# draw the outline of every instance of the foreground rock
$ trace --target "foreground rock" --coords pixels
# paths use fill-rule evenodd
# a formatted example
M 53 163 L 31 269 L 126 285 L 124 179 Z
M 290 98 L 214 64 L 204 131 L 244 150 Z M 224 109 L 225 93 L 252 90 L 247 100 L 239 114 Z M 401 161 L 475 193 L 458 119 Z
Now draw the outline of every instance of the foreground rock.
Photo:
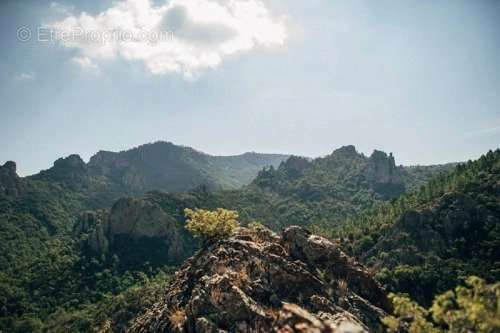
M 311 234 L 304 229 L 297 227 L 286 228 L 281 237 L 262 227 L 251 230 L 243 228 L 233 237 L 203 247 L 195 256 L 191 257 L 177 273 L 173 282 L 166 291 L 163 301 L 150 308 L 145 314 L 134 320 L 129 332 L 298 332 L 328 332 L 345 333 L 382 332 L 381 320 L 390 309 L 390 303 L 383 289 L 361 266 L 326 239 Z

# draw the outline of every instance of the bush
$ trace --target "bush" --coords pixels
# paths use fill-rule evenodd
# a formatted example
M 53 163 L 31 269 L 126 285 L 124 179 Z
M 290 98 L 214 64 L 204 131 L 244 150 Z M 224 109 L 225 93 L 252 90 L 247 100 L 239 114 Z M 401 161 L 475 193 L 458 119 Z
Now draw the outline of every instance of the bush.
M 431 308 L 428 310 L 420 306 L 407 297 L 391 294 L 391 298 L 394 304 L 394 316 L 388 316 L 382 320 L 388 327 L 388 332 L 400 332 L 402 328 L 411 333 L 439 333 L 443 332 L 464 333 L 472 332 L 483 333 L 491 333 L 500 332 L 500 283 L 488 284 L 480 278 L 472 276 L 468 278 L 465 287 L 461 286 L 436 297 Z
M 238 219 L 238 212 L 219 208 L 214 211 L 210 211 L 201 209 L 197 209 L 193 210 L 189 209 L 185 209 L 185 214 L 187 221 L 186 229 L 195 235 L 201 237 L 204 242 L 230 237 L 239 226 Z

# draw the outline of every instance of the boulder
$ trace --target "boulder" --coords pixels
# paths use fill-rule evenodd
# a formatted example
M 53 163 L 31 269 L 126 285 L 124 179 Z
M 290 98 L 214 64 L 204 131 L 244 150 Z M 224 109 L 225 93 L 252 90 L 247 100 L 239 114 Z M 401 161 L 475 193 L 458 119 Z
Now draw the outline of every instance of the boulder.
M 310 234 L 307 230 L 297 227 L 285 229 L 281 237 L 268 230 L 253 230 L 242 228 L 232 237 L 207 244 L 202 248 L 182 266 L 165 292 L 163 299 L 149 309 L 141 316 L 134 319 L 128 331 L 132 333 L 147 332 L 324 332 L 348 333 L 383 332 L 381 320 L 386 314 L 384 308 L 389 309 L 386 293 L 370 275 L 354 260 L 348 257 L 327 240 Z M 183 314 L 181 323 L 176 319 L 179 312 Z M 368 293 L 365 288 L 374 289 Z

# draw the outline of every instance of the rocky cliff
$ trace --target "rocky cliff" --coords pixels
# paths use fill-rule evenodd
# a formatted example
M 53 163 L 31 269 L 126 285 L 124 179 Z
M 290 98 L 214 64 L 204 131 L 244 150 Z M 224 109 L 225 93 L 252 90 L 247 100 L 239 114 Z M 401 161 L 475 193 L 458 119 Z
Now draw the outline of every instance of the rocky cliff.
M 7 161 L 3 166 L 0 166 L 0 195 L 10 196 L 14 197 L 20 194 L 21 190 L 21 185 L 20 178 L 17 174 L 16 169 L 16 163 L 11 161 Z
M 299 227 L 289 227 L 279 236 L 261 226 L 251 229 L 241 228 L 233 237 L 206 245 L 185 263 L 177 273 L 174 280 L 165 292 L 163 300 L 152 307 L 144 314 L 134 320 L 129 333 L 160 332 L 345 332 L 382 332 L 381 318 L 392 308 L 385 292 L 363 267 L 345 254 L 334 244 Z
M 67 157 L 56 160 L 51 168 L 43 171 L 36 175 L 30 177 L 31 179 L 62 183 L 73 189 L 81 189 L 89 186 L 89 176 L 87 167 L 85 163 L 79 155 L 74 154 Z
M 375 183 L 401 183 L 401 179 L 402 167 L 396 167 L 395 160 L 391 152 L 388 156 L 385 152 L 375 150 L 369 158 L 367 166 L 365 170 L 365 175 L 368 180 Z
M 79 220 L 74 229 L 74 233 L 83 239 L 84 246 L 94 254 L 100 255 L 113 254 L 118 254 L 121 260 L 130 264 L 140 264 L 147 261 L 153 264 L 172 264 L 179 263 L 194 252 L 194 241 L 175 217 L 155 203 L 146 199 L 122 198 L 116 202 L 109 211 L 88 211 L 81 214 Z

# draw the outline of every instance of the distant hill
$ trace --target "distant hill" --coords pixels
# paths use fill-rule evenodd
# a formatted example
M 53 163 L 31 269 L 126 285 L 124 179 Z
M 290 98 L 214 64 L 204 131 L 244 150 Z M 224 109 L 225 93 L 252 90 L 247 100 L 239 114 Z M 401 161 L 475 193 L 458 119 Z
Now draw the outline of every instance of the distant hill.
M 30 177 L 34 179 L 65 183 L 74 188 L 87 189 L 93 191 L 108 191 L 122 194 L 140 195 L 151 190 L 163 190 L 169 192 L 184 192 L 204 184 L 210 189 L 236 189 L 250 183 L 260 170 L 265 167 L 277 166 L 288 157 L 287 155 L 250 153 L 234 156 L 212 156 L 195 150 L 189 147 L 179 146 L 169 142 L 158 142 L 150 144 L 146 144 L 126 151 L 118 152 L 101 151 L 92 156 L 88 164 L 84 163 L 78 155 L 72 155 L 66 158 L 57 160 L 52 168 Z
M 275 228 L 293 224 L 319 227 L 323 225 L 327 228 L 339 224 L 368 210 L 380 203 L 388 201 L 420 186 L 438 174 L 448 172 L 453 169 L 453 165 L 406 167 L 396 165 L 394 155 L 376 150 L 369 157 L 357 152 L 354 146 L 344 146 L 324 157 L 313 159 L 293 156 L 280 164 L 278 168 L 270 167 L 260 172 L 253 182 L 228 200 L 235 203 L 236 208 Z M 239 199 L 233 197 L 240 195 Z M 226 197 L 231 195 L 224 193 Z

